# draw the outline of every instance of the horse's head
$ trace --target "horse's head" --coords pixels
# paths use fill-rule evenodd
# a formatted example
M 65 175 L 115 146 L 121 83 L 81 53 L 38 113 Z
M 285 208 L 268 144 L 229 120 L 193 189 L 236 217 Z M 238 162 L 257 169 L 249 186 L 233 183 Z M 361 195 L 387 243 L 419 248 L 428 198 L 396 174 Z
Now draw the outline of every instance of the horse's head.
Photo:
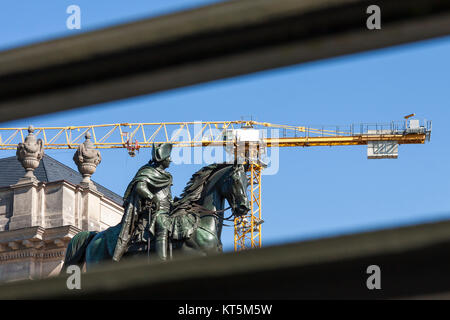
M 246 214 L 250 209 L 250 203 L 247 194 L 248 183 L 248 179 L 244 169 L 244 165 L 235 165 L 230 168 L 229 174 L 226 178 L 222 187 L 222 193 L 228 202 L 231 207 L 232 211 L 235 216 L 241 216 Z

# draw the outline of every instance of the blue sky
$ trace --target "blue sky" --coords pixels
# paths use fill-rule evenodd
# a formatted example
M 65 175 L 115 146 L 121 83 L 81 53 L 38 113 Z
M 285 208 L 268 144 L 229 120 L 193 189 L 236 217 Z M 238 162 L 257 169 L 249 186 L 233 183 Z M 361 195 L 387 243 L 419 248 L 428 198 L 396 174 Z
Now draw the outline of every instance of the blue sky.
M 405 114 L 416 113 L 417 118 L 433 119 L 433 130 L 431 142 L 424 145 L 401 145 L 398 160 L 366 160 L 366 147 L 284 148 L 280 150 L 280 169 L 277 175 L 263 177 L 263 244 L 270 244 L 450 218 L 450 170 L 448 164 L 450 156 L 448 123 L 450 119 L 449 84 L 450 37 L 447 37 L 360 54 L 268 71 L 121 101 L 83 108 L 72 111 L 1 124 L 2 127 L 21 126 L 52 126 L 79 125 L 126 122 L 239 120 L 243 116 L 251 115 L 259 121 L 296 125 L 343 125 L 362 122 L 385 122 L 402 119 Z M 78 4 L 82 11 L 82 32 L 143 17 L 150 16 L 212 2 L 208 1 L 94 1 L 42 1 L 34 3 L 16 0 L 2 3 L 0 22 L 0 50 L 46 39 L 74 34 L 79 31 L 67 30 L 65 24 L 67 5 Z M 94 176 L 95 180 L 121 195 L 137 169 L 150 158 L 150 149 L 144 149 L 134 158 L 130 158 L 124 150 L 102 150 L 103 160 Z M 173 194 L 178 195 L 193 172 L 199 169 L 199 165 L 174 166 L 170 168 L 175 180 Z M 72 159 L 73 151 L 50 151 L 46 153 L 75 169 Z M 228 228 L 222 238 L 226 250 L 233 245 L 232 229 Z M 13 156 L 15 152 L 3 152 L 3 156 Z

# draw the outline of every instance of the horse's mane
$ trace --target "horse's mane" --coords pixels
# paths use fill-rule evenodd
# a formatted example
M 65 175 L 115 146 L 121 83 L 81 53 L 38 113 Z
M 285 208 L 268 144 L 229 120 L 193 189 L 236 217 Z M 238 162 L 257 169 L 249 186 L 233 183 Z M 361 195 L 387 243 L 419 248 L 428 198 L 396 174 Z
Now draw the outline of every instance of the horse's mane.
M 189 180 L 180 197 L 174 204 L 172 214 L 179 213 L 185 209 L 189 208 L 191 204 L 197 202 L 201 197 L 206 183 L 210 177 L 218 171 L 227 167 L 231 167 L 233 164 L 223 163 L 215 163 L 206 166 L 202 168 L 192 175 L 191 179 Z

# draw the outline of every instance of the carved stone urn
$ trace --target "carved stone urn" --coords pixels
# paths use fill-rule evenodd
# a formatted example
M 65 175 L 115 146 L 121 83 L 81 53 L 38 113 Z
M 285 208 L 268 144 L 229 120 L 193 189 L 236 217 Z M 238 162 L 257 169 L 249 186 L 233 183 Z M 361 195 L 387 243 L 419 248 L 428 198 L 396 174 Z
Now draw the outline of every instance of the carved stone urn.
M 91 140 L 91 135 L 88 131 L 85 135 L 85 141 L 81 144 L 79 146 L 73 158 L 74 161 L 78 168 L 78 171 L 82 174 L 83 178 L 81 182 L 81 186 L 89 188 L 96 190 L 95 186 L 91 180 L 91 176 L 95 173 L 97 165 L 101 163 L 101 155 L 99 150 L 97 150 Z
M 40 139 L 36 139 L 33 126 L 29 126 L 28 130 L 28 134 L 23 143 L 19 143 L 17 149 L 16 154 L 18 161 L 20 161 L 22 165 L 26 171 L 26 174 L 18 181 L 20 182 L 33 180 L 38 181 L 34 174 L 34 170 L 39 166 L 39 163 L 42 158 L 44 154 L 43 141 Z

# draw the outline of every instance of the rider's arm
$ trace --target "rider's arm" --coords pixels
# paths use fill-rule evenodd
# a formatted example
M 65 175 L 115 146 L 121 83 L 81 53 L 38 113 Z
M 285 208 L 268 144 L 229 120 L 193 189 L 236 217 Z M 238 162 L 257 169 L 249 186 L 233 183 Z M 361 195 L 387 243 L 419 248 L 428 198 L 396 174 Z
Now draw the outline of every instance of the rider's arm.
M 150 191 L 148 188 L 147 184 L 145 181 L 141 181 L 136 184 L 136 188 L 135 189 L 137 193 L 141 198 L 145 199 L 152 200 L 154 196 Z

